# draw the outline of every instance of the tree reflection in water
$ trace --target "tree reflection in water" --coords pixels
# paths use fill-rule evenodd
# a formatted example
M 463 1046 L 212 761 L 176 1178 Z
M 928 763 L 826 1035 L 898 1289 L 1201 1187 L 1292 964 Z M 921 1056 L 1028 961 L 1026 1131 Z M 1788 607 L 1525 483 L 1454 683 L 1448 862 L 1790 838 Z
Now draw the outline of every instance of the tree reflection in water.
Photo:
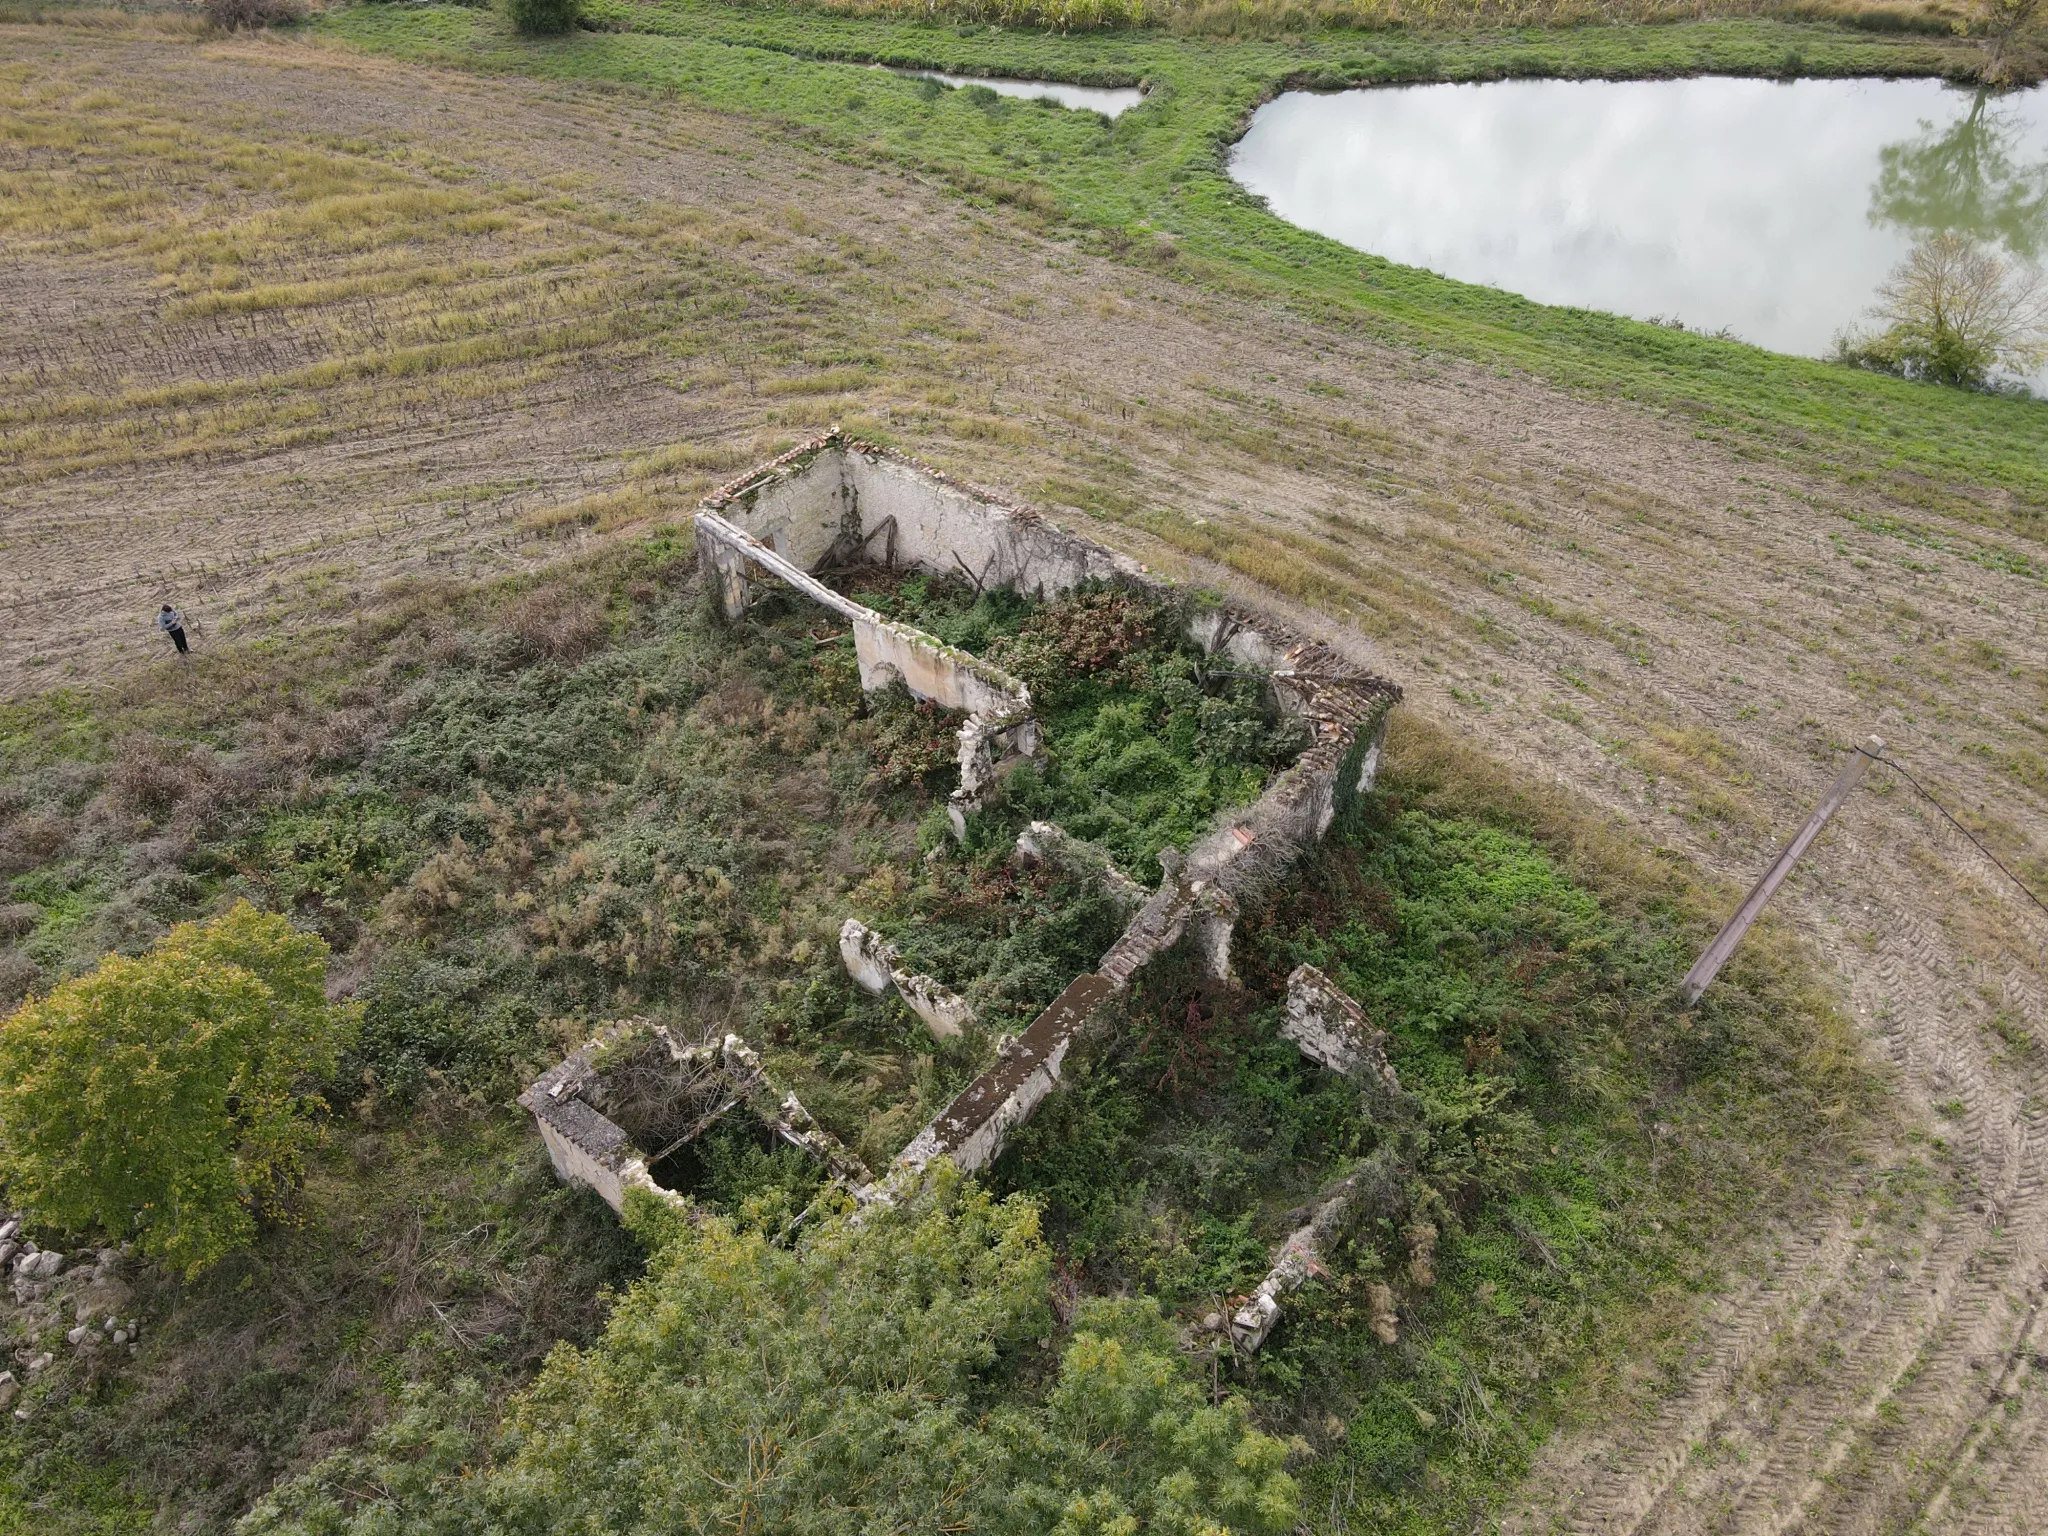
M 2037 264 L 2048 247 L 2048 159 L 2027 163 L 2016 162 L 2014 152 L 2027 128 L 2018 112 L 2003 108 L 1991 91 L 1977 91 L 1968 113 L 1943 130 L 1924 120 L 1919 137 L 1883 147 L 1868 218 L 1874 226 L 1894 225 L 1921 239 L 1950 230 L 1999 247 L 2022 260 Z

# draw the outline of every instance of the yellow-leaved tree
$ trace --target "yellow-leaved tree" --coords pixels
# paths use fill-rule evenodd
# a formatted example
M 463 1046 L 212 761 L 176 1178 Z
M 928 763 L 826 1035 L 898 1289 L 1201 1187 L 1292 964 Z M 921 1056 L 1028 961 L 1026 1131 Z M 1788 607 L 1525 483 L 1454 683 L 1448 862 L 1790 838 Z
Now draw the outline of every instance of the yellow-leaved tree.
M 180 925 L 141 957 L 108 956 L 93 972 L 65 982 L 0 1022 L 0 1173 L 11 1201 L 56 1227 L 133 1239 L 143 1253 L 194 1273 L 252 1241 L 259 1215 L 279 1207 L 298 1178 L 326 1107 L 311 1081 L 332 1071 L 353 1019 L 325 999 L 326 944 L 243 902 L 214 920 Z

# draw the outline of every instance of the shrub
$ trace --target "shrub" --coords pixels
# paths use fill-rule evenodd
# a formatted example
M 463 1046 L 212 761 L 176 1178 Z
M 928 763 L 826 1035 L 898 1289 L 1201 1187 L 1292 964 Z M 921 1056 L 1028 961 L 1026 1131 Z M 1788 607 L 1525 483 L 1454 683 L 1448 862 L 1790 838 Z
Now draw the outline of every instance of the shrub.
M 41 971 L 32 958 L 15 950 L 0 950 L 0 1007 L 10 1006 L 25 997 L 41 979 Z
M 0 876 L 20 874 L 55 860 L 71 840 L 74 824 L 73 820 L 55 811 L 44 811 L 36 814 L 19 816 L 0 824 Z
M 180 925 L 141 958 L 110 956 L 92 973 L 67 982 L 0 1022 L 0 1170 L 12 1196 L 41 1219 L 71 1231 L 94 1227 L 137 1241 L 143 1252 L 194 1273 L 252 1240 L 257 1213 L 277 1207 L 295 1182 L 325 1104 L 302 1086 L 309 1075 L 333 1072 L 342 1031 L 324 996 L 326 944 L 242 902 L 220 919 Z
M 501 626 L 521 643 L 522 659 L 541 656 L 570 665 L 601 648 L 609 637 L 610 622 L 603 606 L 587 597 L 573 596 L 565 599 L 557 592 L 541 590 L 527 593 L 509 602 L 502 613 Z M 575 23 L 575 0 L 540 0 L 544 3 L 566 7 L 570 14 L 563 26 L 521 29 L 545 32 L 562 32 Z
M 527 1062 L 542 1046 L 540 1019 L 516 972 L 468 964 L 459 945 L 432 953 L 411 945 L 398 945 L 382 956 L 360 994 L 363 1018 L 341 1063 L 340 1080 L 347 1091 L 402 1105 L 415 1101 L 430 1085 L 444 1085 L 455 1092 L 474 1095 L 496 1090 L 509 1098 L 515 1065 Z
M 230 31 L 292 24 L 304 19 L 304 10 L 297 0 L 203 0 L 203 8 L 208 20 L 221 29 Z
M 718 1216 L 692 1221 L 637 1199 L 628 1216 L 656 1249 L 648 1277 L 619 1301 L 602 1341 L 588 1350 L 557 1349 L 535 1388 L 514 1406 L 494 1463 L 481 1472 L 475 1399 L 420 1407 L 365 1453 L 347 1452 L 279 1490 L 244 1523 L 246 1536 L 397 1529 L 650 1532 L 722 1528 L 847 1533 L 881 1530 L 1031 1532 L 1281 1533 L 1299 1514 L 1281 1443 L 1250 1428 L 1241 1399 L 1213 1405 L 1180 1358 L 1172 1328 L 1151 1302 L 1096 1303 L 1081 1310 L 1051 1391 L 1039 1402 L 1003 1389 L 1049 1325 L 1050 1259 L 1028 1201 L 1002 1201 L 953 1178 L 897 1210 L 825 1217 L 792 1249 Z
M 581 18 L 580 0 L 506 0 L 506 9 L 517 30 L 524 34 L 538 36 L 559 35 L 573 30 Z

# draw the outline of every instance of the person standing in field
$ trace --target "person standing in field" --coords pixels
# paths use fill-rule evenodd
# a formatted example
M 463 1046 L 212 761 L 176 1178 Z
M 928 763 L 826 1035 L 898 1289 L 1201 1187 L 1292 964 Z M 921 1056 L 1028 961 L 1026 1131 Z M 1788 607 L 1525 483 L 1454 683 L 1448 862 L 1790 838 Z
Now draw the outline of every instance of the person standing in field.
M 189 654 L 188 642 L 181 613 L 166 601 L 162 606 L 157 617 L 158 626 L 167 634 L 181 656 Z

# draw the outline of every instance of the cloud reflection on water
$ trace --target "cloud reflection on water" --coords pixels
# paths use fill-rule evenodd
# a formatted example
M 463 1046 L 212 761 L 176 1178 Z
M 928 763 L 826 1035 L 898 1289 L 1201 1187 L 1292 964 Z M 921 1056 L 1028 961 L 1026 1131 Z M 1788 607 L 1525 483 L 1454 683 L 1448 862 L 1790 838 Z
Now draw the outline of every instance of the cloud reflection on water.
M 1879 284 L 1919 237 L 1945 221 L 2029 258 L 2048 250 L 2048 87 L 1995 99 L 1950 89 L 1935 81 L 1774 81 L 1709 77 L 1671 81 L 1609 82 L 1523 81 L 1287 94 L 1261 108 L 1232 157 L 1232 173 L 1282 218 L 1391 260 L 1555 303 L 1678 320 L 1787 352 L 1823 356 L 1838 333 L 1863 317 Z

